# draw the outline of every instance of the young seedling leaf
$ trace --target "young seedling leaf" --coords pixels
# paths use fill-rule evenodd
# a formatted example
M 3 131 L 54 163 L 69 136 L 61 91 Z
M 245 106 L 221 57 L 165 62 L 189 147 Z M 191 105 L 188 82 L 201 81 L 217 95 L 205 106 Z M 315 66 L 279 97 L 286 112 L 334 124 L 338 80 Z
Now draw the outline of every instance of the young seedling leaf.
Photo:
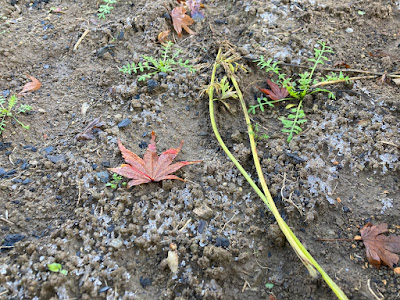
M 123 164 L 119 167 L 115 168 L 109 168 L 108 170 L 133 180 L 128 181 L 128 187 L 151 182 L 158 182 L 165 179 L 176 179 L 184 181 L 184 180 L 172 174 L 184 166 L 200 162 L 202 161 L 183 161 L 172 164 L 172 162 L 178 154 L 183 144 L 183 140 L 180 144 L 178 148 L 172 148 L 165 151 L 159 156 L 157 156 L 155 141 L 155 134 L 153 131 L 151 141 L 143 157 L 143 159 L 127 149 L 123 146 L 120 140 L 118 140 L 118 145 L 123 157 L 128 164 Z
M 366 248 L 366 253 L 368 261 L 375 267 L 379 269 L 382 263 L 393 269 L 393 265 L 399 261 L 399 257 L 396 253 L 400 253 L 400 236 L 394 235 L 393 234 L 388 236 L 382 234 L 388 232 L 388 225 L 384 223 L 376 225 L 372 225 L 371 223 L 367 223 L 360 231 L 363 242 Z
M 191 30 L 188 26 L 193 24 L 194 21 L 190 16 L 186 15 L 186 7 L 181 6 L 183 7 L 177 7 L 173 9 L 171 13 L 171 17 L 173 21 L 173 25 L 175 30 L 178 34 L 180 38 L 182 33 L 182 28 L 187 32 L 192 35 L 196 34 L 195 32 Z
M 273 82 L 269 79 L 266 79 L 267 83 L 271 89 L 272 90 L 266 89 L 258 88 L 260 91 L 268 95 L 271 99 L 276 101 L 279 100 L 286 98 L 289 94 L 288 90 L 284 87 L 281 87 L 277 84 Z
M 39 89 L 41 86 L 41 82 L 32 76 L 31 76 L 28 74 L 26 74 L 29 78 L 32 81 L 27 83 L 26 83 L 23 88 L 21 92 L 16 95 L 19 96 L 23 96 L 30 92 L 32 92 Z

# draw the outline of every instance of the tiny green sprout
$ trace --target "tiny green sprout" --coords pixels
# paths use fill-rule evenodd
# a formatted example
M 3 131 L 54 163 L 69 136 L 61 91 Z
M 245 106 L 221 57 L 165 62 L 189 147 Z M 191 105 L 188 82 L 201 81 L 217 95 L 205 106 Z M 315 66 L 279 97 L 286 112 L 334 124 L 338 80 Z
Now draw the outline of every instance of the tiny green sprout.
M 272 289 L 274 286 L 274 284 L 272 283 L 266 283 L 265 286 L 267 289 Z
M 16 115 L 27 112 L 33 108 L 30 105 L 20 104 L 18 108 L 16 109 L 16 105 L 18 100 L 16 95 L 12 95 L 8 100 L 8 103 L 4 97 L 0 96 L 0 136 L 5 129 L 6 121 L 7 116 L 8 117 L 13 118 L 16 122 L 20 124 L 24 129 L 30 129 L 29 125 L 25 125 L 16 118 Z
M 189 60 L 184 61 L 180 59 L 176 61 L 175 58 L 180 54 L 181 50 L 176 50 L 171 56 L 171 49 L 173 44 L 170 40 L 162 45 L 161 58 L 157 59 L 151 56 L 147 56 L 143 55 L 142 60 L 138 63 L 133 62 L 129 64 L 123 66 L 119 69 L 122 73 L 127 74 L 149 72 L 139 76 L 138 81 L 144 81 L 151 78 L 154 75 L 161 72 L 166 73 L 171 73 L 175 71 L 180 67 L 189 69 L 190 72 L 195 72 L 194 66 L 189 65 Z
M 125 182 L 120 182 L 124 179 L 123 178 L 122 176 L 115 173 L 112 176 L 112 180 L 105 185 L 108 187 L 112 187 L 110 188 L 114 189 L 118 188 L 121 185 L 125 187 L 127 183 Z
M 66 276 L 68 273 L 68 271 L 62 268 L 62 265 L 58 263 L 51 263 L 53 264 L 48 264 L 47 266 L 49 270 L 53 272 L 57 272 L 62 274 Z

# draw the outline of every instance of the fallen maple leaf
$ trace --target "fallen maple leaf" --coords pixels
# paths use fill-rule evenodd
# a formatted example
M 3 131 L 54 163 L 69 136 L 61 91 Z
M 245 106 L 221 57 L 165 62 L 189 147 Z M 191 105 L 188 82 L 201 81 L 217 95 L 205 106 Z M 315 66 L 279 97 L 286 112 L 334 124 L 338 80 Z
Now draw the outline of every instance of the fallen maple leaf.
M 382 262 L 388 266 L 393 269 L 393 265 L 399 261 L 399 256 L 393 252 L 400 253 L 400 236 L 394 235 L 393 234 L 388 236 L 382 234 L 388 232 L 388 226 L 386 223 L 380 224 L 375 226 L 368 222 L 360 231 L 362 240 L 366 248 L 366 253 L 368 261 L 375 267 L 379 269 Z
M 172 148 L 165 151 L 158 157 L 157 155 L 155 143 L 155 134 L 153 131 L 151 141 L 143 157 L 143 159 L 127 149 L 123 146 L 120 140 L 118 140 L 118 145 L 124 159 L 129 164 L 122 164 L 120 167 L 114 168 L 107 169 L 132 180 L 128 182 L 128 187 L 134 186 L 153 181 L 158 182 L 165 179 L 176 179 L 184 181 L 183 179 L 171 174 L 184 166 L 200 162 L 202 161 L 183 161 L 171 164 L 174 159 L 178 154 L 183 144 L 183 140 L 177 149 Z
M 172 20 L 175 31 L 177 32 L 179 37 L 181 37 L 182 31 L 182 27 L 187 32 L 192 35 L 196 33 L 189 28 L 188 25 L 192 25 L 194 21 L 190 16 L 186 15 L 186 8 L 182 6 L 183 7 L 177 7 L 172 10 L 171 15 Z
M 289 93 L 286 88 L 282 87 L 279 87 L 279 85 L 273 82 L 269 79 L 266 80 L 266 81 L 269 86 L 271 89 L 272 90 L 266 89 L 258 88 L 259 90 L 268 95 L 271 99 L 276 101 L 285 98 L 289 95 Z
M 29 78 L 32 81 L 27 83 L 26 83 L 23 88 L 22 91 L 17 94 L 19 96 L 23 96 L 27 93 L 37 90 L 41 87 L 41 82 L 32 76 L 26 73 L 26 74 Z

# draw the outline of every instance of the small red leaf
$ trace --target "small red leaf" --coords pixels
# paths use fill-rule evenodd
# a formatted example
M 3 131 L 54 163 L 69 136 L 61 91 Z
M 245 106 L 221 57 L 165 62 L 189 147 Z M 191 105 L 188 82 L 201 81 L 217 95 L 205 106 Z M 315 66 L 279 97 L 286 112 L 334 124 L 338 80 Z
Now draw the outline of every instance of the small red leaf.
M 115 168 L 109 168 L 108 170 L 133 180 L 129 180 L 128 184 L 129 187 L 153 181 L 158 182 L 165 179 L 173 179 L 184 180 L 172 174 L 184 166 L 200 162 L 202 161 L 184 161 L 171 164 L 180 151 L 180 150 L 183 145 L 183 140 L 180 144 L 178 148 L 172 148 L 165 151 L 159 156 L 157 156 L 155 141 L 155 134 L 153 131 L 151 141 L 143 157 L 143 159 L 138 156 L 124 147 L 120 141 L 118 141 L 118 145 L 123 156 L 123 157 L 128 164 L 123 164 L 119 167 Z
M 279 87 L 279 85 L 273 82 L 269 79 L 266 80 L 266 81 L 269 86 L 271 89 L 272 90 L 266 89 L 258 88 L 259 90 L 268 95 L 271 99 L 277 101 L 286 98 L 289 94 L 289 93 L 286 88 L 282 87 Z

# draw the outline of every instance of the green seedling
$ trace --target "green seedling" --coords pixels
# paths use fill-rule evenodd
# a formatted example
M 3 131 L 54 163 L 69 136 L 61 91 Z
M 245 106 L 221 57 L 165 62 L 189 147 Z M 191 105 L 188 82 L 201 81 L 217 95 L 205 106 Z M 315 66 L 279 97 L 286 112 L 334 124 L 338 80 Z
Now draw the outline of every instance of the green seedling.
M 342 72 L 338 74 L 333 72 L 324 77 L 314 78 L 315 72 L 319 65 L 323 65 L 328 59 L 325 55 L 329 53 L 333 54 L 332 48 L 328 46 L 323 42 L 318 42 L 321 48 L 314 48 L 314 58 L 307 59 L 314 64 L 309 68 L 310 70 L 303 73 L 299 74 L 297 78 L 291 78 L 284 74 L 278 66 L 279 62 L 273 62 L 272 59 L 266 60 L 261 55 L 260 59 L 255 61 L 259 67 L 267 72 L 271 72 L 277 75 L 275 83 L 283 87 L 288 91 L 290 98 L 280 99 L 276 101 L 271 101 L 264 97 L 257 99 L 258 105 L 250 106 L 249 113 L 255 114 L 257 108 L 264 112 L 264 106 L 274 107 L 274 103 L 286 100 L 296 100 L 299 102 L 295 105 L 291 104 L 286 107 L 289 111 L 289 115 L 286 117 L 284 116 L 279 118 L 283 124 L 284 128 L 281 130 L 289 134 L 287 140 L 289 143 L 293 136 L 302 131 L 301 124 L 307 122 L 303 109 L 303 100 L 306 95 L 322 92 L 328 93 L 328 97 L 335 100 L 335 94 L 330 90 L 318 87 L 328 83 L 340 81 L 349 82 L 350 80 L 349 76 L 344 76 Z
M 31 105 L 20 104 L 18 108 L 15 107 L 17 103 L 18 99 L 16 95 L 12 95 L 8 100 L 8 104 L 4 97 L 0 96 L 0 135 L 2 134 L 5 129 L 6 122 L 6 118 L 8 117 L 12 118 L 18 123 L 25 129 L 30 129 L 29 125 L 25 125 L 16 118 L 16 114 L 17 115 L 21 113 L 24 113 L 32 109 Z
M 110 14 L 112 9 L 115 7 L 111 6 L 113 4 L 117 3 L 117 0 L 103 0 L 104 3 L 106 3 L 99 6 L 98 15 L 99 19 L 105 19 L 107 14 Z
M 193 66 L 189 65 L 189 60 L 183 61 L 181 58 L 177 61 L 175 60 L 182 50 L 177 49 L 171 56 L 171 49 L 173 44 L 170 40 L 162 45 L 163 49 L 161 53 L 161 58 L 157 60 L 157 59 L 151 56 L 142 55 L 142 61 L 136 64 L 135 62 L 125 65 L 119 70 L 125 74 L 129 74 L 141 72 L 148 72 L 139 76 L 138 81 L 144 81 L 151 78 L 154 75 L 161 72 L 166 73 L 171 73 L 175 71 L 180 67 L 190 69 L 188 70 L 192 72 L 196 72 Z
M 121 186 L 123 186 L 125 187 L 127 183 L 126 182 L 122 182 L 123 178 L 122 176 L 115 173 L 112 176 L 112 180 L 105 185 L 108 187 L 112 187 L 110 188 L 115 189 Z
M 68 273 L 68 271 L 62 268 L 62 265 L 58 263 L 51 263 L 53 264 L 48 264 L 47 266 L 49 270 L 53 272 L 57 272 L 62 274 L 66 276 Z
M 266 141 L 269 137 L 266 133 L 260 134 L 260 127 L 258 123 L 257 122 L 254 126 L 254 130 L 249 133 L 253 135 L 254 135 L 254 140 L 255 138 L 256 143 L 263 140 L 264 141 Z

